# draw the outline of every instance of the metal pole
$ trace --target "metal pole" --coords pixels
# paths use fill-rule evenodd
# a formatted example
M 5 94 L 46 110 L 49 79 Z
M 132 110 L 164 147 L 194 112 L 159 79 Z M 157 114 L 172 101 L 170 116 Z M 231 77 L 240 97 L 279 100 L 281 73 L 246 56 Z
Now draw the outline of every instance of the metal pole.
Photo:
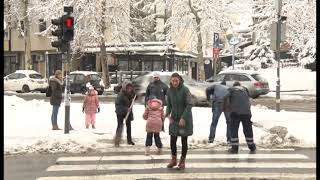
M 232 68 L 234 71 L 234 67 L 235 53 L 235 45 L 233 45 L 233 50 L 232 63 Z
M 64 95 L 65 99 L 65 125 L 64 132 L 65 134 L 69 134 L 69 131 L 71 127 L 70 122 L 70 103 L 71 99 L 70 94 L 70 85 L 68 75 L 68 73 L 66 73 L 66 85 Z M 63 54 L 65 62 L 69 62 L 69 56 L 70 50 L 69 41 L 68 43 L 68 47 L 67 54 Z
M 276 112 L 280 112 L 280 51 L 281 33 L 281 20 L 280 22 L 281 16 L 280 17 L 281 10 L 282 0 L 278 0 L 277 4 L 275 5 L 278 5 L 277 10 L 277 28 L 276 49 L 276 58 L 278 62 L 277 69 L 277 77 L 276 94 Z
M 48 78 L 48 80 L 50 75 L 49 74 L 49 64 L 48 60 L 49 62 L 48 55 L 48 51 L 46 51 L 45 54 L 45 78 Z

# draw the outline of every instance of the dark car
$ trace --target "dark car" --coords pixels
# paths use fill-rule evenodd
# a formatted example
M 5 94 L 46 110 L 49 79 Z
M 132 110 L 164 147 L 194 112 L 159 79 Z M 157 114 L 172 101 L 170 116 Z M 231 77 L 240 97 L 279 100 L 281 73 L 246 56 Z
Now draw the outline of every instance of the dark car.
M 70 81 L 70 88 L 71 94 L 76 93 L 80 93 L 85 94 L 87 90 L 86 84 L 87 82 L 87 76 L 89 77 L 90 81 L 90 83 L 98 93 L 98 95 L 102 95 L 104 91 L 105 88 L 103 82 L 101 78 L 97 72 L 89 71 L 73 71 L 75 72 L 70 72 L 70 75 L 68 76 Z
M 205 91 L 205 89 L 210 85 L 207 83 L 200 83 L 194 80 L 187 75 L 183 74 L 181 74 L 181 75 L 184 80 L 184 85 L 189 88 L 190 91 L 192 96 L 192 100 L 195 105 L 200 105 L 200 106 L 204 105 L 208 105 L 209 103 L 206 98 Z M 150 72 L 146 74 L 139 76 L 132 80 L 135 90 L 138 96 L 139 97 L 143 100 L 148 85 L 153 79 L 153 74 L 156 72 Z M 170 82 L 170 78 L 173 72 L 157 72 L 160 76 L 161 81 L 168 85 L 169 87 Z

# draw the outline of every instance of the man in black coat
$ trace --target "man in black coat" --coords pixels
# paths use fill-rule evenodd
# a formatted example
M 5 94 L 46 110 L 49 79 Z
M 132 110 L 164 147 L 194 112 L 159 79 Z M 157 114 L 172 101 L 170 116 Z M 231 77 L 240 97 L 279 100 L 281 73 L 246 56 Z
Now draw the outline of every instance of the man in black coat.
M 161 81 L 160 76 L 158 73 L 154 73 L 153 76 L 154 80 L 151 82 L 149 84 L 146 90 L 145 97 L 145 106 L 150 98 L 151 100 L 151 97 L 156 97 L 156 98 L 161 100 L 162 102 L 162 106 L 165 106 L 166 102 L 166 95 L 168 90 L 168 86 L 164 83 Z M 164 125 L 162 125 L 162 131 L 164 131 Z
M 130 81 L 124 81 L 122 85 L 122 88 L 120 92 L 119 92 L 115 101 L 115 111 L 117 115 L 118 126 L 117 127 L 116 133 L 116 137 L 120 137 L 123 126 L 123 121 L 127 113 L 129 113 L 128 119 L 126 120 L 127 138 L 127 143 L 130 145 L 134 145 L 136 144 L 132 141 L 131 132 L 131 121 L 133 120 L 133 116 L 132 107 L 130 110 L 130 106 L 132 102 L 135 95 L 134 91 L 134 87 Z

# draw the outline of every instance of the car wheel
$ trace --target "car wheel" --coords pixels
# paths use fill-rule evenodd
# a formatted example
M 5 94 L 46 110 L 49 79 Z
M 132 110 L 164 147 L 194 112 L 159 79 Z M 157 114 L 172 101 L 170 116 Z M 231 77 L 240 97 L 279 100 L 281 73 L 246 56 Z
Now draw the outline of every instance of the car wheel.
M 23 85 L 22 90 L 23 93 L 27 93 L 30 92 L 30 89 L 28 85 Z
M 103 93 L 103 91 L 98 91 L 98 95 L 102 95 Z
M 257 95 L 252 96 L 253 99 L 255 99 L 259 97 L 260 95 L 259 94 Z

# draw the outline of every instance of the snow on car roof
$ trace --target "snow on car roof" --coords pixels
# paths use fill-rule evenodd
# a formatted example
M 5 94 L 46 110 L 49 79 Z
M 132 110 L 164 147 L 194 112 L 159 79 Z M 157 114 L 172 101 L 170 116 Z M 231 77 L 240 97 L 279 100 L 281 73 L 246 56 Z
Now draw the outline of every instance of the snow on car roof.
M 157 71 L 153 71 L 149 73 L 144 76 L 152 76 L 156 73 L 160 75 L 161 76 L 170 76 L 174 73 L 175 73 L 176 72 L 166 72 L 168 71 L 165 72 Z M 178 73 L 180 75 L 184 75 L 187 74 L 180 71 L 177 71 L 176 73 Z
M 223 70 L 225 71 L 221 71 L 219 74 L 229 73 L 244 74 L 259 74 L 259 72 L 250 70 Z
M 16 70 L 15 73 L 19 73 L 28 74 L 40 74 L 40 73 L 34 70 Z
M 72 71 L 74 72 L 70 72 L 70 74 L 85 74 L 83 75 L 97 74 L 98 76 L 98 73 L 93 71 Z

